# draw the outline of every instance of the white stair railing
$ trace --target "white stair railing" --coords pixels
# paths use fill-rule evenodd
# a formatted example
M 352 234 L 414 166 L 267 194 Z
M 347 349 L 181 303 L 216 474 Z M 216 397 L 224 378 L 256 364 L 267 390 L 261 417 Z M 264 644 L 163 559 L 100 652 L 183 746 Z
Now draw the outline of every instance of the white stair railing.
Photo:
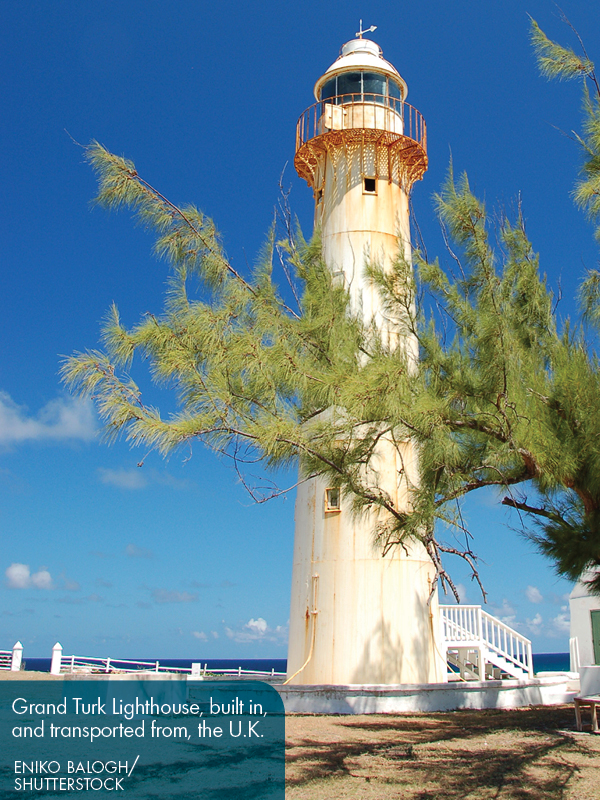
M 531 641 L 512 628 L 483 610 L 481 606 L 469 605 L 440 605 L 442 640 L 446 650 L 469 647 L 479 649 L 485 661 L 518 678 L 525 674 L 533 678 L 533 669 Z
M 481 639 L 481 606 L 469 605 L 440 605 L 443 638 L 446 643 L 460 643 L 462 647 L 467 644 L 478 645 Z

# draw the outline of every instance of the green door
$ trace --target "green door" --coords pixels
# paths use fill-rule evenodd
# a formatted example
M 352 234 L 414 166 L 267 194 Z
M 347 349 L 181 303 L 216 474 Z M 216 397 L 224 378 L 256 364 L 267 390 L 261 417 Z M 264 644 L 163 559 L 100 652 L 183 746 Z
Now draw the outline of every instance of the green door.
M 600 610 L 592 610 L 591 613 L 592 633 L 594 656 L 594 661 L 596 665 L 600 665 Z

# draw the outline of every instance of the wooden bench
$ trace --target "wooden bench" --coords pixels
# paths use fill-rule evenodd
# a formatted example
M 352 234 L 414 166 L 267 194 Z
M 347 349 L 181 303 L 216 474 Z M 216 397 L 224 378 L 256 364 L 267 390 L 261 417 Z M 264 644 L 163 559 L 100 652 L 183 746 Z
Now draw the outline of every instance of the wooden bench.
M 582 722 L 581 709 L 585 707 L 590 707 L 591 713 L 591 731 L 598 734 L 600 731 L 598 724 L 597 708 L 600 706 L 600 695 L 590 695 L 592 696 L 580 697 L 575 697 L 574 699 L 577 730 L 582 732 L 583 728 Z

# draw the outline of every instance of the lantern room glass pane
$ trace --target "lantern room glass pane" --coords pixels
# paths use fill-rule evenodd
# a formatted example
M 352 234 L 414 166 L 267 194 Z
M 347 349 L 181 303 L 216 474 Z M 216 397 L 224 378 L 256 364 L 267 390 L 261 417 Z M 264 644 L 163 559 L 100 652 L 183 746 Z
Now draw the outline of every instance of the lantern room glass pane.
M 363 72 L 363 84 L 364 100 L 367 102 L 372 102 L 385 103 L 383 97 L 386 93 L 386 76 L 376 73 Z
M 343 95 L 345 96 L 341 102 L 355 102 L 360 101 L 362 92 L 362 76 L 361 72 L 349 72 L 338 75 L 338 95 Z
M 337 96 L 337 78 L 335 77 L 325 83 L 322 88 L 321 93 L 321 100 L 326 100 L 333 97 Z
M 398 99 L 402 100 L 402 94 L 400 86 L 391 79 L 389 79 L 388 86 L 389 96 Z
M 326 102 L 336 98 L 333 102 L 337 104 L 342 104 L 366 102 L 377 102 L 394 108 L 398 113 L 402 113 L 402 87 L 392 79 L 382 74 L 362 71 L 343 73 L 331 78 L 323 84 L 320 93 L 320 101 Z

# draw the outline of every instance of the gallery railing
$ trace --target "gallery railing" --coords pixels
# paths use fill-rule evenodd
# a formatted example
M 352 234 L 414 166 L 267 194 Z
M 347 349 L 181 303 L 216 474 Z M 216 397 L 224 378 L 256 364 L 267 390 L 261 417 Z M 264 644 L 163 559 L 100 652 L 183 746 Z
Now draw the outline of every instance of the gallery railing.
M 322 100 L 306 109 L 298 120 L 296 132 L 296 151 L 310 140 L 333 131 L 366 130 L 386 132 L 411 139 L 426 150 L 426 126 L 424 118 L 419 111 L 407 103 L 390 96 L 364 93 L 339 95 Z

